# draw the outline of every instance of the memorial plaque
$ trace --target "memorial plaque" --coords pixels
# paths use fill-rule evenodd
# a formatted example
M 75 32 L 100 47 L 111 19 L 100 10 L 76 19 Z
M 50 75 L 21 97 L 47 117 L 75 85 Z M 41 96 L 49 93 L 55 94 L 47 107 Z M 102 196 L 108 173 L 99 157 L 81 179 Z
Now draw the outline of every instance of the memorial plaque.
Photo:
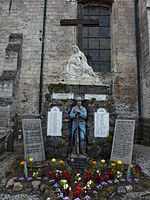
M 77 169 L 80 170 L 78 169 L 83 170 L 86 168 L 87 168 L 87 160 L 86 156 L 85 158 L 71 157 L 70 160 L 70 164 L 73 169 Z
M 109 112 L 108 114 L 104 108 L 100 108 L 97 110 L 98 111 L 94 113 L 94 137 L 107 137 L 109 134 Z
M 91 94 L 85 94 L 85 99 L 88 100 L 95 99 L 97 101 L 106 101 L 107 97 L 107 95 Z
M 48 112 L 47 130 L 47 136 L 62 136 L 62 113 L 58 107 L 56 106 L 52 108 L 50 112 Z
M 24 145 L 24 153 L 26 162 L 31 156 L 33 158 L 35 162 L 38 161 L 44 161 L 45 159 L 45 154 L 43 140 L 41 125 L 41 123 L 40 119 L 23 119 L 22 122 L 23 129 Z
M 116 122 L 114 136 L 112 149 L 111 156 L 111 160 L 114 161 L 123 160 L 121 161 L 125 164 L 130 164 L 132 159 L 133 142 L 134 138 L 135 120 L 125 120 L 117 119 Z
M 69 99 L 74 99 L 74 94 L 72 93 L 53 93 L 53 94 L 52 98 L 55 99 L 60 99 L 64 100 Z

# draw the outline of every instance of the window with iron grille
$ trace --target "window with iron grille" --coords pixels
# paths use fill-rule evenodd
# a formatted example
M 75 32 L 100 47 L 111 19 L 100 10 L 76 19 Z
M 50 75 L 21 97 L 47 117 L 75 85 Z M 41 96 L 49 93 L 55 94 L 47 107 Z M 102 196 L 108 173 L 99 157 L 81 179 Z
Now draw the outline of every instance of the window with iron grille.
M 82 15 L 83 19 L 98 19 L 99 21 L 99 27 L 82 27 L 82 40 L 79 41 L 82 41 L 82 49 L 87 58 L 88 62 L 88 64 L 92 67 L 95 72 L 109 72 L 111 67 L 111 58 L 110 53 L 111 55 L 110 44 L 110 9 L 107 7 L 98 6 L 92 5 L 84 5 L 82 8 Z

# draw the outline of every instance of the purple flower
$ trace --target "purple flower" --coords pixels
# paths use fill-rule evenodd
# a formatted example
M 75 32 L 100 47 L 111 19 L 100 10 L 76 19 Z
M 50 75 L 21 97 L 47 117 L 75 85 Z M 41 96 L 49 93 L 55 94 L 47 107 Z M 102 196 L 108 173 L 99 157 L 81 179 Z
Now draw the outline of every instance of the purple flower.
M 83 198 L 86 200 L 90 200 L 90 196 L 87 195 Z
M 57 192 L 61 193 L 60 187 L 59 189 L 58 187 Z
M 63 193 L 61 191 L 60 196 L 62 199 L 63 197 Z
M 50 179 L 49 182 L 52 183 L 55 181 L 52 179 Z
M 27 180 L 30 181 L 32 180 L 32 177 L 28 177 Z
M 13 177 L 13 180 L 17 180 L 17 177 Z
M 139 183 L 140 180 L 138 178 L 134 178 L 134 181 L 137 183 Z
M 95 189 L 93 192 L 94 195 L 98 193 Z
M 36 177 L 37 180 L 41 180 L 41 177 Z
M 107 185 L 108 184 L 104 181 L 100 183 L 103 185 Z
M 107 183 L 112 184 L 112 181 L 110 180 L 108 180 Z
M 64 199 L 62 200 L 70 200 L 70 198 L 68 197 L 64 197 Z
M 114 183 L 118 183 L 119 181 L 120 180 L 116 179 L 115 178 Z
M 121 180 L 121 182 L 125 182 L 126 181 L 123 177 Z
M 127 178 L 127 182 L 131 182 L 131 179 L 129 178 Z
M 76 198 L 73 200 L 80 200 L 80 198 Z
M 19 180 L 22 181 L 26 179 L 24 177 L 20 177 Z
M 102 185 L 100 184 L 96 186 L 97 189 L 102 188 Z
M 56 184 L 55 182 L 54 187 L 56 187 L 57 189 L 58 185 L 57 182 Z

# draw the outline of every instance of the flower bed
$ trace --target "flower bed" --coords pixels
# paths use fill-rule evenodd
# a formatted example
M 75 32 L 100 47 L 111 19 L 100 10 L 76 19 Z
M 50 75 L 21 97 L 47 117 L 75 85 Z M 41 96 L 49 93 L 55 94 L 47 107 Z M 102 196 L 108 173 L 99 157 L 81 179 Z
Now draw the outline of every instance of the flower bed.
M 25 169 L 24 167 L 25 161 L 21 161 L 19 165 L 20 165 L 19 173 L 21 176 L 16 175 L 18 170 L 14 171 L 15 176 L 13 178 L 15 182 L 19 181 L 27 184 L 31 186 L 32 181 L 38 180 L 42 182 L 48 186 L 49 190 L 55 194 L 56 199 L 66 199 L 64 200 L 72 199 L 76 200 L 83 199 L 87 200 L 92 199 L 100 199 L 101 193 L 109 187 L 127 183 L 134 184 L 138 184 L 140 180 L 140 174 L 139 167 L 135 164 L 131 164 L 131 166 L 129 178 L 127 178 L 127 174 L 128 170 L 127 166 L 123 165 L 121 159 L 117 162 L 107 162 L 103 159 L 98 162 L 94 161 L 90 161 L 87 167 L 84 171 L 80 171 L 77 169 L 73 169 L 66 163 L 62 160 L 57 161 L 54 157 L 48 162 L 48 166 L 36 169 L 34 165 L 33 158 L 30 158 L 28 162 L 28 176 L 29 177 L 25 178 Z

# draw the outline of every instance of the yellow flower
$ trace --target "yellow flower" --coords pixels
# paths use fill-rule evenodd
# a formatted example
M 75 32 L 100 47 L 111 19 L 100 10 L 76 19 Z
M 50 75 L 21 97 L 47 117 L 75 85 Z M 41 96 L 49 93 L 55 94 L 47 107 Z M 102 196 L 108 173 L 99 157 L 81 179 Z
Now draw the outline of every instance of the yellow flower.
M 63 165 L 64 161 L 62 160 L 59 161 L 60 165 Z
M 51 161 L 52 161 L 53 164 L 54 162 L 55 164 L 56 160 L 54 157 Z
M 101 163 L 104 164 L 105 162 L 104 158 L 103 160 L 102 158 Z
M 117 165 L 122 165 L 122 161 L 120 160 L 119 159 L 117 163 L 119 164 Z
M 131 168 L 135 167 L 133 166 L 135 165 L 131 164 Z
M 96 165 L 96 161 L 93 161 L 93 165 Z
M 33 158 L 30 157 L 29 160 L 29 162 L 33 162 Z
M 24 161 L 21 161 L 20 164 L 22 166 L 24 166 Z
M 116 165 L 113 161 L 111 164 L 112 167 L 115 167 Z

